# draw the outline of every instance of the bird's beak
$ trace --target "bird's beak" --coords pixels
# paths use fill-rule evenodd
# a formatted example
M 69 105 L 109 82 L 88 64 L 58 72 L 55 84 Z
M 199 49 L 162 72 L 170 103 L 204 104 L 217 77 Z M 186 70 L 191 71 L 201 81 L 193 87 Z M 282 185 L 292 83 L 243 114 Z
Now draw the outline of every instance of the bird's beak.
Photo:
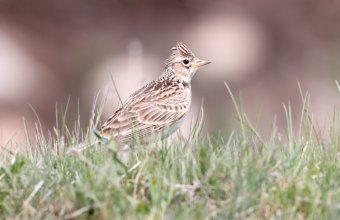
M 194 67 L 200 67 L 211 63 L 212 62 L 201 60 L 197 61 L 196 63 L 192 64 Z

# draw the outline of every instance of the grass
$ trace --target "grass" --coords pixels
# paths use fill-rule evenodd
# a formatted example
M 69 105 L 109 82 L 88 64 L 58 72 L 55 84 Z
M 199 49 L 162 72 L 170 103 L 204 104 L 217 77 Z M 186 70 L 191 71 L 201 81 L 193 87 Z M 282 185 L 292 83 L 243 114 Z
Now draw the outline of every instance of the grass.
M 95 140 L 90 130 L 82 131 L 78 122 L 70 131 L 65 124 L 65 114 L 61 114 L 53 134 L 42 136 L 38 124 L 35 139 L 36 144 L 28 141 L 29 148 L 27 152 L 14 155 L 5 151 L 1 152 L 0 173 L 0 219 L 337 219 L 340 213 L 340 113 L 336 112 L 329 130 L 329 137 L 321 138 L 308 109 L 309 103 L 309 94 L 301 95 L 303 104 L 298 131 L 294 132 L 292 114 L 292 110 L 289 104 L 284 106 L 287 120 L 286 135 L 279 134 L 274 123 L 271 137 L 264 139 L 250 122 L 226 84 L 235 105 L 237 117 L 240 123 L 240 129 L 236 129 L 228 136 L 203 134 L 201 130 L 203 119 L 202 113 L 198 118 L 191 135 L 186 141 L 176 136 L 156 145 L 140 146 L 128 151 L 119 151 L 114 142 L 90 145 L 83 151 L 76 151 L 72 154 L 67 153 L 67 144 L 76 145 L 83 140 L 90 144 Z M 94 113 L 89 127 L 95 127 L 98 121 Z

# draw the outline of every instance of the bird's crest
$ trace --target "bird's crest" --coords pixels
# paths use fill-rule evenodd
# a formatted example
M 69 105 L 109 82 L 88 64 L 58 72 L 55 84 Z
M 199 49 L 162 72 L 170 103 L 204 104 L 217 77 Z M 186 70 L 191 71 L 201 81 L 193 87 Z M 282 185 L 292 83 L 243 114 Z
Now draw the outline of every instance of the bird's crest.
M 189 48 L 184 44 L 178 41 L 176 46 L 171 48 L 172 52 L 172 53 L 168 59 L 167 60 L 167 64 L 171 63 L 175 58 L 179 56 L 188 57 L 193 57 L 195 56 L 193 52 L 191 52 Z
M 189 49 L 186 45 L 180 42 L 177 42 L 177 43 L 176 47 L 174 47 L 172 48 L 173 54 L 179 55 L 177 54 L 179 54 L 183 56 L 194 56 L 194 55 Z

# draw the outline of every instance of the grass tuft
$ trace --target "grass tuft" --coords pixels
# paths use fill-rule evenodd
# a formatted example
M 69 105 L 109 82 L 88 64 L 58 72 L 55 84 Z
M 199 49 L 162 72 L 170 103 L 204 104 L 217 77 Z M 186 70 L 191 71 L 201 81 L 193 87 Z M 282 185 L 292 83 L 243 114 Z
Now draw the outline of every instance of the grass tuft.
M 329 129 L 329 137 L 322 138 L 309 110 L 309 93 L 303 94 L 300 89 L 303 106 L 301 110 L 298 132 L 294 131 L 291 104 L 284 105 L 287 122 L 286 137 L 280 137 L 274 122 L 272 134 L 267 140 L 263 139 L 260 132 L 253 126 L 233 95 L 229 86 L 225 84 L 235 106 L 241 129 L 232 131 L 229 136 L 202 134 L 203 110 L 199 114 L 188 139 L 174 137 L 161 143 L 145 146 L 139 146 L 127 151 L 118 151 L 114 141 L 94 145 L 96 138 L 91 131 L 99 122 L 98 112 L 94 107 L 89 128 L 84 132 L 80 127 L 80 118 L 75 122 L 73 128 L 68 128 L 65 121 L 68 103 L 61 112 L 56 114 L 58 123 L 52 133 L 43 136 L 41 126 L 37 124 L 36 135 L 34 141 L 27 135 L 28 152 L 24 152 L 14 155 L 5 150 L 1 150 L 0 175 L 0 219 L 336 219 L 340 214 L 340 124 L 339 112 L 334 113 L 332 122 Z M 66 154 L 68 147 L 81 144 L 89 145 L 75 154 Z

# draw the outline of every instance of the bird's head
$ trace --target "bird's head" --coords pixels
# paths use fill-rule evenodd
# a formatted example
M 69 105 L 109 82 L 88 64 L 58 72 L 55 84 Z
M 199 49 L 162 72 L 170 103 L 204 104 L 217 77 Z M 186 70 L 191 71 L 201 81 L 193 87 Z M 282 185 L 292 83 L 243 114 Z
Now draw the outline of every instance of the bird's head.
M 190 83 L 190 82 L 192 78 L 195 74 L 198 68 L 208 64 L 211 62 L 201 60 L 197 57 L 189 50 L 187 46 L 180 42 L 178 42 L 176 46 L 172 48 L 172 53 L 166 62 L 166 69 L 170 69 L 172 73 L 181 80 L 186 81 L 184 82 Z

